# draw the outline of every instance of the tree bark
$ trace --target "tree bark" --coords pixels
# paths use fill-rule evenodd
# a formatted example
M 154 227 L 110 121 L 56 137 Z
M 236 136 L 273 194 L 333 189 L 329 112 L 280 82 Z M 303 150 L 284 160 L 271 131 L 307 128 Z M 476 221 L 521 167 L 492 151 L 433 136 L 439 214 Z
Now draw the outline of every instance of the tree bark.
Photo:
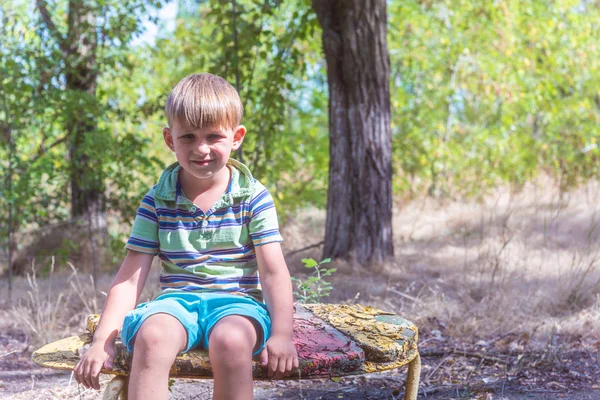
M 324 257 L 352 259 L 364 266 L 380 264 L 393 255 L 392 226 L 392 180 L 389 76 L 390 70 L 386 36 L 387 30 L 386 0 L 313 0 L 313 5 L 323 30 L 322 39 L 328 69 L 330 151 L 329 182 Z
M 68 92 L 73 93 L 78 102 L 71 107 L 72 117 L 67 127 L 67 132 L 70 138 L 69 145 L 69 154 L 71 166 L 71 213 L 73 218 L 84 217 L 88 227 L 94 293 L 96 289 L 99 259 L 103 257 L 104 251 L 99 252 L 98 242 L 103 250 L 107 236 L 106 227 L 104 183 L 102 171 L 95 171 L 88 153 L 91 149 L 90 138 L 97 132 L 97 121 L 95 116 L 78 111 L 90 108 L 84 103 L 96 98 L 97 77 L 96 52 L 98 39 L 96 26 L 97 6 L 92 1 L 70 0 L 69 7 L 67 40 L 70 52 L 67 56 L 66 88 Z
M 65 37 L 61 34 L 48 11 L 46 0 L 36 0 L 36 4 L 49 34 L 63 52 L 65 63 L 65 80 L 67 92 L 75 99 L 69 108 L 70 112 L 68 116 L 66 126 L 71 167 L 70 179 L 71 193 L 71 214 L 73 218 L 81 217 L 91 213 L 97 216 L 104 211 L 104 187 L 102 174 L 92 172 L 88 153 L 90 140 L 86 140 L 86 136 L 93 135 L 97 127 L 97 120 L 86 112 L 86 101 L 95 98 L 96 92 L 98 69 L 96 62 L 97 36 L 96 15 L 98 10 L 94 1 L 88 0 L 70 0 L 67 20 L 68 30 Z
M 102 258 L 103 251 L 96 251 L 103 248 L 107 238 L 105 207 L 105 189 L 103 171 L 97 169 L 99 165 L 94 165 L 93 159 L 90 155 L 93 148 L 93 137 L 97 132 L 97 119 L 93 111 L 96 106 L 96 92 L 99 67 L 96 61 L 96 55 L 98 44 L 98 35 L 97 18 L 100 11 L 98 3 L 93 0 L 69 0 L 69 7 L 67 17 L 67 35 L 61 34 L 48 11 L 46 0 L 36 0 L 36 4 L 49 34 L 62 51 L 65 65 L 65 89 L 70 103 L 67 107 L 65 142 L 67 142 L 70 167 L 71 217 L 80 220 L 82 224 L 87 224 L 89 237 L 93 277 L 96 278 L 98 263 Z
M 94 173 L 88 153 L 90 147 L 89 135 L 93 135 L 97 128 L 97 120 L 88 113 L 81 112 L 86 108 L 85 102 L 96 97 L 97 77 L 96 52 L 97 43 L 96 22 L 96 11 L 90 1 L 69 0 L 68 29 L 66 40 L 66 90 L 73 94 L 79 104 L 75 103 L 71 109 L 72 114 L 67 127 L 67 132 L 70 138 L 69 143 L 69 154 L 71 165 L 71 213 L 73 218 L 91 215 L 95 221 L 104 211 L 104 187 L 101 171 Z

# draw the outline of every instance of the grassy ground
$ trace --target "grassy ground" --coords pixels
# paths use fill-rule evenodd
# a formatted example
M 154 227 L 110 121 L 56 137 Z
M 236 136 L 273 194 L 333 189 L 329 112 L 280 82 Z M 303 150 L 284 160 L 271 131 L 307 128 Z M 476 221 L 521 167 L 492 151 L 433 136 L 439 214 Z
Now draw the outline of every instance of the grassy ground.
M 516 192 L 500 189 L 480 202 L 450 201 L 441 202 L 426 198 L 396 205 L 394 221 L 395 259 L 378 274 L 346 262 L 334 263 L 338 270 L 331 278 L 334 290 L 326 301 L 370 304 L 405 316 L 420 326 L 420 347 L 424 361 L 421 386 L 423 398 L 475 398 L 479 399 L 558 398 L 585 399 L 599 398 L 600 332 L 600 209 L 597 201 L 600 185 L 594 181 L 573 192 L 560 194 L 551 181 L 539 181 Z M 91 296 L 90 278 L 74 269 L 53 272 L 44 278 L 15 280 L 13 304 L 9 306 L 4 295 L 0 304 L 0 395 L 18 398 L 99 398 L 91 392 L 82 392 L 69 382 L 68 375 L 36 370 L 26 359 L 37 345 L 83 330 L 84 315 L 100 308 L 104 298 Z M 404 371 L 394 371 L 390 373 L 315 382 L 257 383 L 257 398 L 401 398 Z M 307 209 L 287 223 L 283 230 L 287 253 L 317 241 L 323 236 L 324 212 Z M 209 398 L 210 382 L 194 383 L 180 381 L 174 387 L 174 399 Z M 320 258 L 320 248 L 316 247 L 287 257 L 293 275 L 301 277 L 306 273 L 300 260 L 304 257 Z M 97 284 L 99 291 L 107 289 L 111 278 L 105 275 Z M 157 286 L 150 286 L 141 297 L 149 298 Z M 7 282 L 2 280 L 0 291 L 6 293 Z

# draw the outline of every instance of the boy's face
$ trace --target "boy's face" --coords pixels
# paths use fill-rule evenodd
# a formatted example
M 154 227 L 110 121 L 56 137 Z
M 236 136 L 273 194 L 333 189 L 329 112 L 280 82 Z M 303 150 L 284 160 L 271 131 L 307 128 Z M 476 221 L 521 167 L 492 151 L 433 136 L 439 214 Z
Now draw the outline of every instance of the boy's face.
M 240 125 L 234 129 L 219 127 L 207 127 L 200 129 L 183 126 L 176 122 L 170 127 L 164 128 L 163 135 L 165 142 L 170 149 L 175 152 L 176 157 L 185 172 L 198 179 L 212 179 L 223 169 L 230 157 L 231 152 L 236 150 L 241 146 L 246 130 L 244 126 Z

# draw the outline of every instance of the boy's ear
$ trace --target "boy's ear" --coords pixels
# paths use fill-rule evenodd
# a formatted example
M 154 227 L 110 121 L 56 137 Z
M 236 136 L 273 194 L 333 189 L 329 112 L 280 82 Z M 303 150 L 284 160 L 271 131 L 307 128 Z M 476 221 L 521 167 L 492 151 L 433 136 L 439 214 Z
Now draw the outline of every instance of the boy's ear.
M 163 130 L 163 137 L 166 144 L 171 151 L 174 151 L 174 146 L 173 139 L 170 128 L 169 127 L 165 127 Z
M 241 145 L 245 136 L 246 132 L 246 130 L 245 126 L 241 125 L 238 126 L 238 127 L 234 129 L 233 142 L 232 150 L 237 150 Z

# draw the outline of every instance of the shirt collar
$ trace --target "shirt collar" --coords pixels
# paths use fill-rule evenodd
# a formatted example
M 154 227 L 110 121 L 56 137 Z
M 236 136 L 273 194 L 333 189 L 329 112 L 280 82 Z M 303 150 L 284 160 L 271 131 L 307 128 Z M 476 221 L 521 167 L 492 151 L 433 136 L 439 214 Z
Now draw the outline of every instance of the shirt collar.
M 253 194 L 255 180 L 247 167 L 239 161 L 230 158 L 226 164 L 231 168 L 231 175 L 228 187 L 221 199 L 216 203 L 214 208 L 226 205 L 231 205 L 234 199 L 248 197 Z M 181 194 L 181 189 L 178 177 L 181 166 L 177 161 L 166 168 L 162 174 L 156 186 L 154 196 L 166 201 L 178 201 Z

